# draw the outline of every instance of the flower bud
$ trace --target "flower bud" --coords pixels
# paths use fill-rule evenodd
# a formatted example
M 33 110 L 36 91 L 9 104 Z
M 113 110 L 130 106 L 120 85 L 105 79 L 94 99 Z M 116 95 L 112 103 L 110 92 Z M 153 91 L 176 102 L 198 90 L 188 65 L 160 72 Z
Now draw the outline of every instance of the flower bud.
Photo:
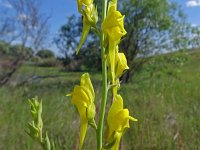
M 85 5 L 83 6 L 88 6 L 92 4 L 93 2 L 93 0 L 77 0 L 78 6 L 78 11 L 81 12 L 82 10 L 82 6 Z

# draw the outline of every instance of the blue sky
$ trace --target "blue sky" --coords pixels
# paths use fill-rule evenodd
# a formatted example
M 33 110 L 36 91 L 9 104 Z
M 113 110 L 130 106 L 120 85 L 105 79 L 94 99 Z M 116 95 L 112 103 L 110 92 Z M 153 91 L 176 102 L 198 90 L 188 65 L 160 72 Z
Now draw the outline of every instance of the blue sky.
M 73 14 L 77 14 L 78 16 L 76 5 L 76 0 L 43 0 L 42 3 L 42 7 L 41 5 L 42 12 L 47 14 L 51 14 L 51 17 L 49 21 L 51 28 L 51 32 L 54 33 L 58 32 L 60 26 L 66 23 L 66 20 L 67 16 L 71 16 Z
M 49 47 L 56 50 L 56 53 L 58 53 L 58 51 L 55 45 L 53 44 L 52 43 L 53 38 L 57 33 L 61 25 L 65 24 L 67 16 L 74 14 L 78 15 L 77 11 L 76 0 L 42 0 L 41 7 L 41 11 L 45 14 L 51 14 L 51 17 L 49 21 L 50 27 L 50 32 L 48 46 Z M 195 26 L 197 25 L 200 26 L 200 0 L 172 0 L 170 1 L 174 1 L 180 4 L 182 7 L 187 16 L 188 21 Z M 3 5 L 5 7 L 10 7 L 8 2 L 7 4 L 6 1 L 7 0 L 0 0 L 1 5 L 0 9 Z
M 51 29 L 52 33 L 56 33 L 61 25 L 65 23 L 66 21 L 66 17 L 71 15 L 74 14 L 78 15 L 77 11 L 76 0 L 56 0 L 58 1 L 52 0 L 44 0 L 43 2 L 42 9 L 44 12 L 53 14 L 52 15 L 52 17 L 50 20 Z M 181 5 L 183 9 L 187 16 L 188 21 L 194 25 L 196 25 L 200 26 L 200 0 L 173 0 L 175 1 Z
M 191 24 L 200 26 L 200 0 L 173 0 L 179 3 L 182 7 L 187 16 L 188 21 L 191 23 Z
M 76 0 L 56 0 L 58 1 L 52 0 L 44 0 L 43 3 L 42 7 L 43 11 L 48 13 L 50 12 L 52 13 L 52 17 L 50 21 L 51 27 L 53 32 L 57 32 L 60 26 L 66 22 L 66 17 L 71 15 L 74 14 L 78 14 L 77 11 Z M 173 0 L 175 1 L 181 5 L 188 18 L 188 21 L 191 23 L 195 25 L 199 25 L 200 27 L 200 0 Z

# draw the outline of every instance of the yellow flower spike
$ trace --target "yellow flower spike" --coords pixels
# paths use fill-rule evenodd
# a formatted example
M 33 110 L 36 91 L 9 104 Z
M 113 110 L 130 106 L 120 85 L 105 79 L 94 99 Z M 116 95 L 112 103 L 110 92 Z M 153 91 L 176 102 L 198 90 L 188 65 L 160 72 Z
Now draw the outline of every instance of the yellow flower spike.
M 108 40 L 108 49 L 110 64 L 112 78 L 112 82 L 114 83 L 115 75 L 115 69 L 114 71 L 115 65 L 115 60 L 116 46 L 119 44 L 121 37 L 125 35 L 126 33 L 125 29 L 124 28 L 124 17 L 120 12 L 116 10 L 116 4 L 111 1 L 109 4 L 108 13 L 107 17 L 105 19 L 102 24 L 102 29 Z
M 108 113 L 107 124 L 108 122 L 108 133 L 105 135 L 107 135 L 106 140 L 107 143 L 113 143 L 112 148 L 112 150 L 118 150 L 118 145 L 119 147 L 120 140 L 122 136 L 125 131 L 125 129 L 130 127 L 129 124 L 129 120 L 133 121 L 137 121 L 138 120 L 134 118 L 130 116 L 129 117 L 129 113 L 128 109 L 123 109 L 123 100 L 121 96 L 119 95 L 115 95 L 113 103 Z M 114 140 L 114 144 L 113 142 Z
M 73 92 L 67 95 L 68 96 L 72 96 L 72 102 L 76 107 L 79 113 L 80 117 L 80 135 L 79 146 L 79 150 L 81 150 L 83 145 L 87 129 L 88 123 L 93 127 L 96 128 L 96 124 L 94 119 L 95 117 L 96 112 L 96 108 L 94 102 L 95 95 L 93 87 L 88 73 L 86 73 L 81 76 L 81 78 L 80 85 L 76 85 L 74 88 Z

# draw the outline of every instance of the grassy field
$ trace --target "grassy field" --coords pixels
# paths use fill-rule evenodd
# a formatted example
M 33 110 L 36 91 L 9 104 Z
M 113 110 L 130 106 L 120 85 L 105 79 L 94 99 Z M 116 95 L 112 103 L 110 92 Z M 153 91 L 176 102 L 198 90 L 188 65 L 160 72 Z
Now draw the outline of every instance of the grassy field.
M 145 68 L 136 74 L 132 82 L 128 84 L 122 84 L 119 93 L 123 96 L 125 107 L 129 109 L 132 116 L 136 117 L 139 121 L 135 123 L 131 123 L 131 127 L 124 136 L 121 146 L 123 150 L 200 150 L 200 52 L 199 51 L 188 54 L 188 61 L 180 68 L 179 73 L 175 76 L 165 74 L 150 76 L 150 74 Z M 27 122 L 31 121 L 27 99 L 37 96 L 43 100 L 43 112 L 44 130 L 48 132 L 49 136 L 55 140 L 60 150 L 71 150 L 76 149 L 78 141 L 79 119 L 75 109 L 71 103 L 70 98 L 65 96 L 69 92 L 70 92 L 75 84 L 79 84 L 79 79 L 82 73 L 63 72 L 61 68 L 43 68 L 26 65 L 21 68 L 13 79 L 11 85 L 0 88 L 0 150 L 40 150 L 40 148 L 25 132 Z M 100 103 L 101 91 L 101 74 L 92 72 L 91 77 L 95 89 L 96 95 L 95 102 L 97 106 L 97 110 Z M 96 144 L 94 130 L 90 127 L 87 133 L 84 150 L 95 150 Z M 39 76 L 52 76 L 47 78 L 35 78 L 31 80 L 31 84 L 15 87 L 16 84 L 24 80 L 32 74 Z M 174 66 L 169 67 L 173 69 Z

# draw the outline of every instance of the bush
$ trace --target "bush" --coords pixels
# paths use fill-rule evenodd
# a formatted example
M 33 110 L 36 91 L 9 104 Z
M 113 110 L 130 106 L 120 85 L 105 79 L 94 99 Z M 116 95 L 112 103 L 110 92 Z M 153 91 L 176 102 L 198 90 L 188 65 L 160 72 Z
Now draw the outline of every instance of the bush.
M 10 44 L 0 40 L 0 55 L 4 57 L 15 57 L 13 58 L 20 57 L 24 57 L 22 58 L 27 59 L 31 57 L 32 57 L 33 53 L 33 50 L 32 49 L 28 47 L 24 47 L 23 45 L 18 44 L 10 45 Z
M 37 52 L 36 55 L 37 56 L 41 58 L 55 58 L 55 57 L 54 53 L 50 50 L 41 50 Z
M 0 55 L 4 55 L 8 53 L 9 48 L 9 44 L 3 41 L 0 41 Z

